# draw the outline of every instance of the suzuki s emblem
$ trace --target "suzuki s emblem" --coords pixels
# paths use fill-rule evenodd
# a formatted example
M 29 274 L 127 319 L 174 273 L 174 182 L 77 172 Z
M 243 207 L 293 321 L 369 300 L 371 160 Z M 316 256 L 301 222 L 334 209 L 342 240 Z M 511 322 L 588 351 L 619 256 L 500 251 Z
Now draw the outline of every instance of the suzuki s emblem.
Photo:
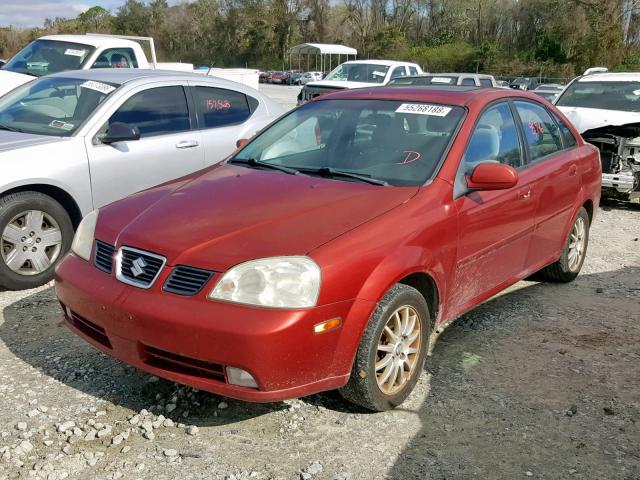
M 130 269 L 132 273 L 136 278 L 145 273 L 144 268 L 148 265 L 142 257 L 139 257 L 132 262 L 132 265 Z

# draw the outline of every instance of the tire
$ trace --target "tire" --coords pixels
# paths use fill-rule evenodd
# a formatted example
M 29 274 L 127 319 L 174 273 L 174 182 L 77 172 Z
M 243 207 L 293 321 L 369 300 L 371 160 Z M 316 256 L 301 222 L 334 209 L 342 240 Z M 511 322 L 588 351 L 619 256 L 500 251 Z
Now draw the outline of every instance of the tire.
M 544 280 L 553 282 L 564 283 L 570 282 L 577 277 L 581 269 L 585 259 L 589 240 L 589 231 L 590 225 L 588 213 L 584 208 L 581 208 L 578 213 L 573 222 L 566 242 L 559 260 L 541 270 L 537 276 Z M 580 230 L 582 224 L 582 246 L 580 250 L 578 258 L 572 257 L 572 253 L 575 235 L 577 235 L 576 229 Z
M 0 198 L 0 286 L 10 290 L 18 290 L 34 288 L 49 282 L 53 277 L 55 267 L 69 249 L 73 240 L 74 230 L 69 214 L 55 199 L 38 192 L 27 191 L 7 195 Z M 20 254 L 20 250 L 27 253 Z
M 372 315 L 361 339 L 349 381 L 339 392 L 348 401 L 372 411 L 385 411 L 400 405 L 408 396 L 415 386 L 423 370 L 428 347 L 429 337 L 431 330 L 431 321 L 427 304 L 423 296 L 415 289 L 407 285 L 397 284 L 388 291 Z M 416 351 L 411 358 L 389 343 L 391 338 L 385 329 L 387 322 L 394 322 L 394 314 L 399 311 L 401 323 L 406 307 L 417 315 L 416 324 L 419 328 L 420 335 L 418 341 L 408 344 Z M 383 383 L 387 368 L 392 368 L 393 362 L 402 362 L 402 356 L 396 357 L 397 353 L 404 354 L 405 362 L 411 361 L 411 365 L 403 382 L 396 383 L 396 379 Z M 391 355 L 388 367 L 380 368 L 378 380 L 376 372 L 376 361 L 380 364 Z M 395 351 L 378 352 L 380 345 Z M 401 363 L 403 372 L 410 363 Z M 386 393 L 379 384 L 385 385 Z M 393 372 L 389 378 L 393 378 Z

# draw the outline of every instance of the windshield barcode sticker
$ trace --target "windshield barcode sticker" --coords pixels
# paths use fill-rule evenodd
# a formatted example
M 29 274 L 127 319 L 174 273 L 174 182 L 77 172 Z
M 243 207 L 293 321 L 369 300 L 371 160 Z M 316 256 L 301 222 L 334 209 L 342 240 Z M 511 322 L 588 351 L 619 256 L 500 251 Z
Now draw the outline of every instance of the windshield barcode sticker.
M 74 124 L 73 124 L 58 120 L 54 120 L 50 122 L 49 126 L 55 128 L 61 129 L 66 131 L 70 131 L 74 128 Z
M 437 105 L 411 103 L 407 104 L 403 104 L 398 107 L 395 112 L 398 113 L 406 113 L 437 116 L 443 117 L 447 115 L 451 110 L 451 108 Z
M 73 49 L 69 48 L 65 50 L 64 54 L 69 56 L 73 56 L 82 57 L 86 52 L 86 50 Z
M 101 82 L 95 81 L 87 81 L 80 85 L 82 87 L 94 90 L 102 93 L 107 94 L 111 93 L 116 87 Z
M 452 83 L 452 79 L 451 78 L 443 77 L 432 77 L 431 83 L 451 84 Z

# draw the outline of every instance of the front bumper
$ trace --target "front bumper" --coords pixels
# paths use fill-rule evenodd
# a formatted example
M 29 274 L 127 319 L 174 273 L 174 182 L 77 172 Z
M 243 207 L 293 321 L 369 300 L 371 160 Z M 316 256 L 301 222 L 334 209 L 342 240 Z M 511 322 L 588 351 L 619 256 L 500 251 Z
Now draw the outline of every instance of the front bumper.
M 278 401 L 342 387 L 347 382 L 362 328 L 376 304 L 362 300 L 351 300 L 309 309 L 288 311 L 253 307 L 207 300 L 206 295 L 215 282 L 215 277 L 204 291 L 193 297 L 184 297 L 161 291 L 161 287 L 172 270 L 166 267 L 151 289 L 146 290 L 124 284 L 73 254 L 69 254 L 58 267 L 56 273 L 56 292 L 65 312 L 65 322 L 72 331 L 100 350 L 131 365 L 155 375 L 211 392 L 247 401 L 262 402 Z M 226 366 L 236 367 L 247 371 L 256 379 L 258 389 L 228 384 L 226 376 Z M 342 318 L 342 327 L 323 334 L 313 334 L 313 325 L 337 317 Z

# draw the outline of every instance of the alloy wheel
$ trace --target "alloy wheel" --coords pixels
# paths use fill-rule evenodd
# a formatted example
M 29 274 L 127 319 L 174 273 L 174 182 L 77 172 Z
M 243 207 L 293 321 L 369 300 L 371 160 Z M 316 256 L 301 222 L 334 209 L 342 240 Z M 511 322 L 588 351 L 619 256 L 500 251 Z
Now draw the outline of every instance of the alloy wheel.
M 579 267 L 582 261 L 585 251 L 586 229 L 585 221 L 582 217 L 578 217 L 573 225 L 569 240 L 568 257 L 568 266 L 571 271 L 576 271 Z

